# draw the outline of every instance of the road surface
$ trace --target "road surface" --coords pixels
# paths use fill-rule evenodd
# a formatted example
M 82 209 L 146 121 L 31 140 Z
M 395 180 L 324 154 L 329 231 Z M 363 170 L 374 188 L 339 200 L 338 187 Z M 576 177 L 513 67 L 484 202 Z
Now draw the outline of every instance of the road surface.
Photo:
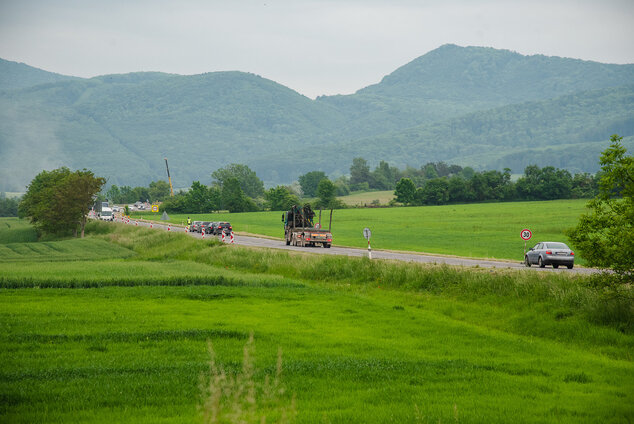
M 469 258 L 435 255 L 411 252 L 400 252 L 377 250 L 372 250 L 372 259 L 384 259 L 423 263 L 444 264 L 455 266 L 490 268 L 496 268 L 526 270 L 530 269 L 540 271 L 591 274 L 600 271 L 590 268 L 582 268 L 576 267 L 571 270 L 564 267 L 557 269 L 551 267 L 541 268 L 534 266 L 530 268 L 525 267 L 523 262 L 485 259 L 473 259 Z M 318 254 L 351 256 L 356 257 L 368 256 L 368 250 L 358 248 L 333 246 L 327 249 L 322 247 L 303 247 L 287 246 L 283 240 L 235 234 L 234 243 L 238 245 Z M 125 225 L 135 225 L 149 227 L 156 229 L 169 230 L 175 232 L 186 233 L 193 237 L 202 238 L 202 234 L 186 231 L 184 227 L 171 225 L 154 223 L 138 220 L 131 220 Z M 206 235 L 205 238 L 218 237 Z M 121 223 L 121 219 L 117 219 L 117 223 Z M 229 242 L 228 236 L 225 241 Z

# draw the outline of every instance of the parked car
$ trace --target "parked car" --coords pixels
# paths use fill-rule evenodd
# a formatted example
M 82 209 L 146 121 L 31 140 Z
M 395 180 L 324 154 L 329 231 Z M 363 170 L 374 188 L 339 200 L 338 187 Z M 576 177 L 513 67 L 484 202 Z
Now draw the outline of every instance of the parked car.
M 574 265 L 574 253 L 565 243 L 557 242 L 539 242 L 525 254 L 525 266 L 529 267 L 533 264 L 537 264 L 541 269 L 547 265 L 552 265 L 553 268 L 557 268 L 561 265 L 566 265 L 568 269 L 572 269 Z
M 204 221 L 200 223 L 200 224 L 197 228 L 197 232 L 202 233 L 202 228 L 205 228 L 205 233 L 207 234 L 209 224 L 211 224 L 212 223 L 208 221 Z
M 232 227 L 230 223 L 228 222 L 218 222 L 217 225 L 214 230 L 214 234 L 218 235 L 222 234 L 223 230 L 226 234 L 230 234 L 232 231 Z
M 200 227 L 201 221 L 194 221 L 191 225 L 189 229 L 190 232 L 199 232 L 198 228 Z

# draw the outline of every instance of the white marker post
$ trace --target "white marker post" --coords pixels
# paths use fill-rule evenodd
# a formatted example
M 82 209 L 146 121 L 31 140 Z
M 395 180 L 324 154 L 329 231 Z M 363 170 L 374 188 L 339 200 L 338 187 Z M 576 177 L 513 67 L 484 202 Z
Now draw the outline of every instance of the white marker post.
M 363 233 L 364 237 L 367 239 L 368 243 L 368 257 L 371 261 L 372 258 L 371 249 L 370 239 L 371 235 L 371 231 L 368 227 L 364 228 Z
M 524 250 L 524 258 L 526 255 L 526 243 L 532 236 L 532 232 L 528 229 L 523 229 L 521 232 L 521 238 L 525 241 Z

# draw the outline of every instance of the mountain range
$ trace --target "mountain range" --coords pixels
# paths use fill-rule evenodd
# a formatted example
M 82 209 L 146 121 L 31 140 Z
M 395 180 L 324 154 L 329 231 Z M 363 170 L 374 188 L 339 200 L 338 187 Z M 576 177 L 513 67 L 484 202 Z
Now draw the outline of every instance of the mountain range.
M 231 163 L 246 163 L 269 185 L 292 182 L 305 172 L 319 169 L 334 177 L 347 173 L 353 157 L 362 156 L 373 166 L 383 159 L 395 166 L 420 166 L 433 160 L 485 169 L 509 168 L 520 174 L 528 164 L 552 165 L 576 172 L 596 172 L 598 155 L 614 132 L 624 137 L 627 149 L 634 147 L 634 65 L 618 65 L 539 55 L 531 56 L 491 48 L 444 45 L 395 70 L 377 83 L 349 95 L 323 96 L 313 100 L 275 82 L 252 74 L 240 72 L 217 72 L 188 76 L 148 72 L 101 76 L 87 79 L 54 74 L 19 63 L 0 60 L 0 191 L 22 191 L 37 172 L 65 165 L 74 169 L 87 168 L 108 179 L 108 184 L 140 186 L 166 177 L 163 158 L 167 156 L 175 187 L 188 187 L 194 179 L 209 184 L 212 171 Z

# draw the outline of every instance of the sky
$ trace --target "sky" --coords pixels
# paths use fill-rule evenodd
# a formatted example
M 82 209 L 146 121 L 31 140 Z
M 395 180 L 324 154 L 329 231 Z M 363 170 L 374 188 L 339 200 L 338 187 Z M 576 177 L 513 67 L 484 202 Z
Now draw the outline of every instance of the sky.
M 23 63 L 53 72 L 82 77 L 142 71 L 157 71 L 187 75 L 232 70 L 250 72 L 275 81 L 312 98 L 321 95 L 350 94 L 368 85 L 377 83 L 386 75 L 416 58 L 444 44 L 450 43 L 462 46 L 483 46 L 511 50 L 525 55 L 540 54 L 619 64 L 634 63 L 634 0 L 367 0 L 308 1 L 300 0 L 209 0 L 205 1 L 119 0 L 0 0 L 0 58 Z

